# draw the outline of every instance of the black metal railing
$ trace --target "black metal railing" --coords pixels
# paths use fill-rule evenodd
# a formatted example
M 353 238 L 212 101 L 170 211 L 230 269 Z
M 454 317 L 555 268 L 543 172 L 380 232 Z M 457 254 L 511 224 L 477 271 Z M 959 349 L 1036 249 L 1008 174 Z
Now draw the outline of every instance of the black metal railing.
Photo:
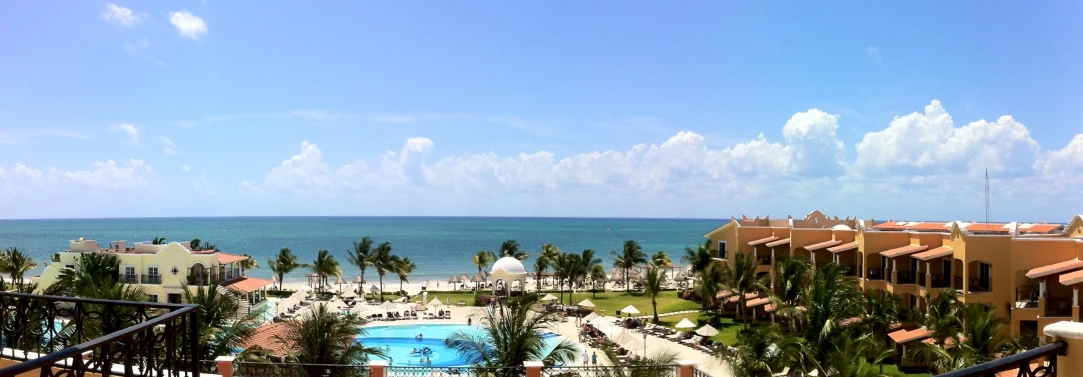
M 235 362 L 233 376 L 240 377 L 360 377 L 367 377 L 371 374 L 368 365 L 328 364 L 269 363 L 241 362 Z
M 161 284 L 161 275 L 159 274 L 145 274 L 141 276 L 141 283 L 144 284 Z
M 89 373 L 111 375 L 138 376 L 157 376 L 183 374 L 196 377 L 200 375 L 200 352 L 198 306 L 50 296 L 5 292 L 0 292 L 0 345 L 7 349 L 2 357 L 22 362 L 0 370 L 0 376 L 13 376 L 25 373 L 46 376 L 82 376 Z
M 565 367 L 549 367 L 542 369 L 542 377 L 577 377 L 581 376 L 590 377 L 676 377 L 678 374 L 677 365 L 629 365 L 627 366 L 587 366 Z
M 882 280 L 883 278 L 882 270 L 879 268 L 869 268 L 867 272 L 867 277 L 865 277 L 869 280 Z
M 944 274 L 931 274 L 930 276 L 931 280 L 930 284 L 932 288 L 948 288 L 950 283 Z
M 914 284 L 915 280 L 914 279 L 914 274 L 910 271 L 895 271 L 896 277 L 895 284 Z
M 960 276 L 953 276 L 953 288 L 957 290 L 963 290 L 963 278 Z
M 490 368 L 484 367 L 435 367 L 391 366 L 386 369 L 386 377 L 412 377 L 445 376 L 478 376 L 501 377 L 522 377 L 526 376 L 526 371 L 524 367 L 494 367 Z
M 968 290 L 971 292 L 991 292 L 991 278 L 970 278 Z
M 120 282 L 126 284 L 138 284 L 138 275 L 134 274 L 121 274 L 120 277 Z
M 929 277 L 928 274 L 919 272 L 915 274 L 915 281 L 917 285 L 924 288 L 928 286 L 927 278 Z
M 1057 363 L 1057 357 L 1066 355 L 1067 344 L 1061 341 L 1057 341 L 1034 349 L 963 369 L 939 375 L 937 377 L 980 377 L 997 375 L 997 373 L 1014 369 L 1019 369 L 1018 376 L 1033 376 L 1056 377 L 1058 372 Z
M 1046 298 L 1045 316 L 1049 317 L 1067 317 L 1072 315 L 1072 298 Z
M 858 270 L 856 269 L 856 265 L 848 264 L 844 264 L 842 265 L 844 268 L 846 277 L 847 276 L 856 276 Z
M 757 256 L 757 260 L 759 265 L 770 265 L 771 263 L 771 257 L 769 256 Z
M 1017 307 L 1026 308 L 1036 308 L 1038 307 L 1040 291 L 1038 285 L 1019 285 L 1016 290 L 1016 303 Z
M 187 275 L 187 284 L 195 286 L 212 285 L 218 283 L 218 275 L 214 274 L 202 274 L 195 273 Z

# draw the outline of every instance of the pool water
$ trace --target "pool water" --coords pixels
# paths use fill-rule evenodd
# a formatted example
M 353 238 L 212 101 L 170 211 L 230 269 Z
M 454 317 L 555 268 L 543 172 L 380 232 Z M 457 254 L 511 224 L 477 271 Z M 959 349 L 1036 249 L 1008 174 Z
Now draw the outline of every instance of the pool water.
M 445 367 L 468 366 L 466 360 L 455 351 L 447 346 L 444 341 L 457 331 L 482 332 L 481 328 L 476 326 L 443 324 L 399 325 L 365 327 L 367 336 L 358 336 L 357 340 L 363 342 L 366 346 L 383 348 L 387 352 L 392 365 L 403 366 L 430 366 L 426 361 L 427 357 L 433 367 Z M 565 338 L 554 333 L 545 333 L 546 343 L 552 348 Z M 422 349 L 427 347 L 433 352 L 427 354 L 413 353 L 413 349 Z M 423 339 L 416 339 L 418 334 L 423 334 Z

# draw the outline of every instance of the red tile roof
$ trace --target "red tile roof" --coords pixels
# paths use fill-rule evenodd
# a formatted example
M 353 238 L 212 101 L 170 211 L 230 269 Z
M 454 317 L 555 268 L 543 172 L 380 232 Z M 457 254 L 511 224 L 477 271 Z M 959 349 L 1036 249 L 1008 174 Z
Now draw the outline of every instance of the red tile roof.
M 872 226 L 871 228 L 881 230 L 902 230 L 931 231 L 950 232 L 952 222 L 917 222 L 895 221 L 889 221 L 884 223 Z M 1008 234 L 1009 230 L 1006 223 L 991 223 L 987 224 L 983 223 L 959 222 L 960 227 L 969 232 Z M 1057 224 L 1035 223 L 1017 223 L 1017 228 L 1020 233 L 1041 234 L 1046 234 L 1063 228 L 1063 225 Z
M 782 245 L 789 244 L 790 240 L 790 238 L 784 238 L 786 239 L 782 239 L 775 241 L 767 243 L 766 246 L 770 247 L 774 247 Z
M 754 292 L 753 293 L 749 293 L 745 294 L 746 305 L 747 304 L 747 300 L 750 300 L 756 298 L 759 294 Z M 739 301 L 739 296 L 734 296 L 729 298 L 728 302 L 733 303 L 735 303 Z
M 750 300 L 746 302 L 746 307 L 754 307 L 758 306 L 765 305 L 771 302 L 769 298 L 765 297 L 761 297 L 763 298 L 758 298 Z
M 897 331 L 887 334 L 896 344 L 904 344 L 931 336 L 933 332 L 922 328 L 911 330 L 912 331 L 902 330 Z
M 766 313 L 770 313 L 775 311 L 777 308 L 775 304 L 773 303 L 769 303 L 771 304 L 767 304 L 764 309 Z
M 1064 274 L 1059 277 L 1059 282 L 1063 285 L 1073 285 L 1083 283 L 1083 270 L 1073 272 Z
M 945 246 L 941 246 L 933 249 L 918 253 L 911 257 L 919 260 L 926 261 L 937 258 L 947 256 L 953 255 L 953 248 Z
M 239 280 L 226 286 L 227 288 L 244 293 L 250 293 L 271 284 L 273 280 L 248 277 L 244 277 Z
M 838 245 L 833 247 L 829 247 L 827 250 L 834 253 L 851 250 L 854 250 L 858 248 L 858 243 L 856 241 Z
M 813 251 L 834 246 L 838 245 L 842 243 L 842 241 L 836 240 L 830 240 L 826 241 L 806 246 L 805 245 L 805 249 L 809 251 Z
M 778 240 L 778 237 L 772 236 L 773 237 L 768 237 L 755 240 L 748 243 L 751 246 L 755 246 L 769 242 L 773 241 Z
M 276 339 L 276 337 L 286 338 L 289 328 L 287 322 L 280 322 L 262 326 L 256 329 L 255 333 L 245 342 L 240 344 L 240 348 L 245 349 L 257 345 L 269 351 L 272 355 L 279 356 L 284 356 L 288 354 L 287 347 Z
M 238 262 L 245 260 L 248 258 L 247 256 L 224 253 L 219 252 L 215 254 L 217 254 L 219 264 L 226 264 Z
M 730 290 L 726 290 L 717 292 L 716 297 L 716 298 L 721 299 L 736 295 L 737 294 L 735 290 L 731 289 Z
M 892 258 L 908 255 L 917 252 L 926 250 L 929 247 L 926 245 L 908 245 L 901 247 L 895 248 L 887 251 L 881 252 L 881 256 Z
M 1031 279 L 1043 277 L 1050 275 L 1083 268 L 1083 261 L 1076 259 L 1066 261 L 1057 263 L 1032 269 L 1026 273 L 1026 277 Z

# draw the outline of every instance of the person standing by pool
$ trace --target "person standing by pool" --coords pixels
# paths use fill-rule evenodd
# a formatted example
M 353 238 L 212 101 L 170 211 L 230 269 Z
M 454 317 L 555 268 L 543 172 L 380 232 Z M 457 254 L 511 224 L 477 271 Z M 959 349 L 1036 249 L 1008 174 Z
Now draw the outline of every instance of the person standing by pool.
M 592 366 L 597 366 L 597 355 L 596 351 L 594 352 L 593 353 L 591 358 L 592 364 Z
M 588 354 L 586 349 L 585 348 L 582 352 L 581 357 L 583 367 L 584 366 L 586 366 L 588 362 Z

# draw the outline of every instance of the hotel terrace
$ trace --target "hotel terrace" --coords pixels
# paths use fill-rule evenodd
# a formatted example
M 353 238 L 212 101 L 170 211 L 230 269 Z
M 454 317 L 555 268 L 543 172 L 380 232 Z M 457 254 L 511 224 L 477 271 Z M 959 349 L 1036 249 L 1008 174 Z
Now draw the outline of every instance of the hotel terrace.
M 1041 336 L 1046 325 L 1065 320 L 1080 321 L 1079 289 L 1083 282 L 1083 216 L 1077 214 L 1068 224 L 1024 223 L 991 224 L 967 222 L 921 222 L 860 220 L 855 218 L 828 217 L 816 210 L 801 219 L 736 218 L 704 235 L 711 240 L 715 262 L 732 264 L 735 253 L 752 253 L 758 262 L 757 273 L 761 276 L 772 275 L 774 262 L 786 256 L 803 257 L 818 265 L 834 262 L 848 267 L 862 289 L 900 296 L 902 306 L 927 311 L 926 294 L 934 296 L 949 286 L 960 292 L 960 300 L 965 303 L 981 303 L 1010 315 L 1012 336 L 1026 330 L 1037 330 Z M 746 303 L 750 314 L 758 320 L 772 320 L 774 308 L 767 298 L 751 292 Z M 734 311 L 738 301 L 731 291 L 717 294 L 724 299 L 723 310 Z M 923 340 L 913 330 L 898 337 L 902 343 Z
M 57 261 L 47 264 L 42 274 L 34 279 L 41 291 L 56 282 L 64 268 L 76 268 L 80 256 L 87 253 L 108 253 L 116 256 L 119 261 L 121 283 L 140 284 L 147 294 L 150 302 L 163 303 L 182 303 L 184 285 L 194 289 L 208 286 L 228 289 L 247 297 L 240 304 L 241 312 L 248 313 L 262 308 L 266 303 L 265 289 L 272 284 L 272 280 L 248 277 L 243 274 L 239 263 L 247 257 L 210 250 L 194 251 L 188 242 L 174 242 L 158 245 L 147 242 L 139 242 L 130 248 L 125 241 L 112 241 L 108 248 L 101 248 L 95 240 L 71 240 L 69 250 L 56 253 Z

